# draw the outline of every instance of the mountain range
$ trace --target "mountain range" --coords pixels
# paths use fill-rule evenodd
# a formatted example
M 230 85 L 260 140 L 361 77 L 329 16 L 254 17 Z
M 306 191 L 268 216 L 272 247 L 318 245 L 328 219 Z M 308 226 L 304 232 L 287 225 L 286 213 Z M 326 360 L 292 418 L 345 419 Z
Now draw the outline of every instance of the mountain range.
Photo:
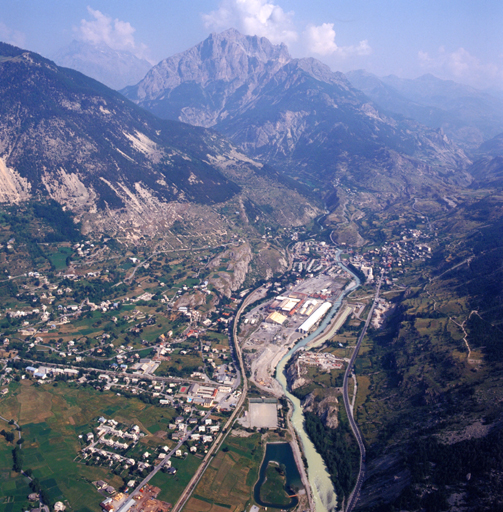
M 389 114 L 352 85 L 342 73 L 334 72 L 316 59 L 292 59 L 284 45 L 273 45 L 267 39 L 243 35 L 233 29 L 213 35 L 193 48 L 164 60 L 152 68 L 137 85 L 125 88 L 122 92 L 131 100 L 160 117 L 213 128 L 229 138 L 252 157 L 277 168 L 286 174 L 320 190 L 329 190 L 340 182 L 351 188 L 392 196 L 405 190 L 420 190 L 440 183 L 444 186 L 467 179 L 462 170 L 470 163 L 465 154 L 439 130 L 430 129 L 414 120 Z
M 424 75 L 416 79 L 403 79 L 393 75 L 380 78 L 361 69 L 346 74 L 353 86 L 359 89 L 387 112 L 413 119 L 433 129 L 441 129 L 454 141 L 468 151 L 472 151 L 485 141 L 503 132 L 503 101 L 491 95 L 468 86 L 462 85 L 450 80 L 441 80 L 430 74 Z
M 445 124 L 435 129 L 404 115 L 405 107 L 415 106 L 416 112 L 446 112 L 447 96 L 454 102 L 489 102 L 489 96 L 464 86 L 426 76 L 413 82 L 392 77 L 383 80 L 360 71 L 349 74 L 351 80 L 314 59 L 293 59 L 284 45 L 274 45 L 264 38 L 246 36 L 233 29 L 211 36 L 191 49 L 161 61 L 140 82 L 121 91 L 131 100 L 74 70 L 62 68 L 36 54 L 7 45 L 0 47 L 3 86 L 0 90 L 2 116 L 0 150 L 2 173 L 2 201 L 13 202 L 45 193 L 81 216 L 89 216 L 93 212 L 116 212 L 124 209 L 142 219 L 143 208 L 158 208 L 161 202 L 212 204 L 224 202 L 243 193 L 255 203 L 271 201 L 261 196 L 265 189 L 285 190 L 274 199 L 295 197 L 288 205 L 276 204 L 276 211 L 288 212 L 289 222 L 303 220 L 313 215 L 308 199 L 301 199 L 308 189 L 329 204 L 345 193 L 354 193 L 377 210 L 384 201 L 421 194 L 448 194 L 457 186 L 467 186 L 475 178 L 475 186 L 480 186 L 480 177 L 499 180 L 498 163 L 491 160 L 500 146 L 499 138 L 487 139 L 498 127 L 485 128 L 480 149 L 467 153 L 447 136 Z M 352 85 L 356 82 L 368 93 L 370 89 L 381 90 L 379 104 Z M 262 185 L 249 186 L 253 176 L 261 180 Z M 491 118 L 480 110 L 479 121 Z M 394 100 L 385 104 L 385 93 Z

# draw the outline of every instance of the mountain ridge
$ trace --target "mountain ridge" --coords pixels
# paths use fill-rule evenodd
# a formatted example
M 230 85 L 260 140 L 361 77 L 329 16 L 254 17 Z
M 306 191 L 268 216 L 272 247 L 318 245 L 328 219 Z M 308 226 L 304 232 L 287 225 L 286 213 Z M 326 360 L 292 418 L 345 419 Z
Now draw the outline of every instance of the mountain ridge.
M 423 75 L 415 79 L 402 79 L 393 75 L 380 77 L 362 70 L 355 70 L 346 74 L 351 83 L 388 112 L 402 115 L 415 120 L 433 129 L 441 129 L 451 138 L 471 153 L 483 142 L 503 131 L 503 102 L 487 93 L 449 80 L 442 80 L 430 74 Z

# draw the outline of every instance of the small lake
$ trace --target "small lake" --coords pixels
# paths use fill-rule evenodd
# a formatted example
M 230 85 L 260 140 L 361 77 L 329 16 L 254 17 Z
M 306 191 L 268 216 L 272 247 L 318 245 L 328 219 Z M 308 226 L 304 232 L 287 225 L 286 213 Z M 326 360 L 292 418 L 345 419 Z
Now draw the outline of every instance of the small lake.
M 254 499 L 260 506 L 287 510 L 295 507 L 298 503 L 298 497 L 293 497 L 287 505 L 281 505 L 263 502 L 260 495 L 261 488 L 264 483 L 268 466 L 272 461 L 284 466 L 286 473 L 286 481 L 285 492 L 290 496 L 294 494 L 303 487 L 301 479 L 295 460 L 292 449 L 289 443 L 271 443 L 266 445 L 266 449 L 265 456 L 260 469 L 259 478 L 254 489 Z

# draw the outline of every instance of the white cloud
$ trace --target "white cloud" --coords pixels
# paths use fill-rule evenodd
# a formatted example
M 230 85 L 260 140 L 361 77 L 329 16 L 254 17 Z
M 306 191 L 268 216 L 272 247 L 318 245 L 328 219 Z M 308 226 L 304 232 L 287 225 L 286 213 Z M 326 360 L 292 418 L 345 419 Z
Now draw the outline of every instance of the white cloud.
M 452 52 L 446 51 L 444 47 L 440 47 L 435 55 L 431 55 L 427 52 L 419 51 L 418 56 L 421 67 L 426 70 L 434 72 L 444 78 L 449 78 L 467 83 L 474 86 L 484 88 L 491 86 L 498 86 L 500 89 L 503 82 L 503 70 L 497 65 L 493 63 L 482 63 L 479 58 L 472 55 L 465 49 L 461 47 Z
M 20 47 L 24 47 L 25 43 L 25 34 L 19 31 L 10 28 L 2 22 L 0 22 L 0 40 L 9 44 Z
M 316 54 L 324 56 L 331 55 L 337 55 L 343 58 L 353 56 L 365 56 L 373 52 L 367 40 L 363 40 L 356 46 L 338 46 L 335 41 L 336 33 L 334 29 L 334 24 L 330 23 L 324 23 L 318 26 L 309 24 L 303 34 L 303 38 L 309 51 Z
M 79 39 L 94 44 L 98 44 L 103 43 L 116 50 L 127 50 L 139 57 L 144 58 L 147 48 L 145 44 L 136 44 L 134 37 L 135 28 L 128 22 L 122 21 L 118 19 L 114 19 L 98 10 L 87 7 L 89 13 L 93 19 L 89 20 L 82 19 L 79 27 L 74 27 L 75 36 Z
M 221 0 L 218 9 L 202 16 L 206 29 L 214 31 L 219 31 L 233 27 L 247 35 L 256 35 L 267 38 L 274 44 L 285 43 L 295 52 L 301 55 L 314 55 L 326 57 L 331 56 L 341 59 L 369 55 L 372 50 L 367 40 L 362 41 L 356 46 L 338 46 L 336 42 L 336 34 L 333 23 L 324 23 L 317 26 L 309 23 L 303 31 L 296 26 L 294 18 L 294 12 L 286 12 L 271 0 Z
M 335 41 L 336 34 L 333 28 L 334 25 L 330 23 L 324 23 L 320 26 L 308 25 L 304 33 L 304 36 L 310 51 L 321 55 L 329 55 L 337 51 L 338 47 Z
M 217 31 L 233 27 L 248 35 L 255 35 L 268 38 L 272 43 L 277 44 L 283 42 L 287 44 L 297 41 L 298 35 L 293 22 L 293 12 L 286 12 L 279 6 L 266 0 L 222 0 L 218 9 L 202 16 L 206 29 Z

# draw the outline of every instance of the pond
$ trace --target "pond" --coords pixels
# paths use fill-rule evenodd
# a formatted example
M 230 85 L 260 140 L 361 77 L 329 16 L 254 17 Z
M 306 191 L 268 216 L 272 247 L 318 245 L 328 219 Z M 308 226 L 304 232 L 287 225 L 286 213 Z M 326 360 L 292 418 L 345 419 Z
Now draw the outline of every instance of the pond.
M 298 499 L 295 495 L 299 489 L 303 488 L 300 475 L 295 461 L 292 449 L 289 443 L 271 443 L 266 446 L 265 456 L 260 469 L 259 478 L 254 489 L 254 499 L 260 506 L 281 509 L 290 509 L 294 507 L 298 504 Z M 271 502 L 263 500 L 271 500 Z

